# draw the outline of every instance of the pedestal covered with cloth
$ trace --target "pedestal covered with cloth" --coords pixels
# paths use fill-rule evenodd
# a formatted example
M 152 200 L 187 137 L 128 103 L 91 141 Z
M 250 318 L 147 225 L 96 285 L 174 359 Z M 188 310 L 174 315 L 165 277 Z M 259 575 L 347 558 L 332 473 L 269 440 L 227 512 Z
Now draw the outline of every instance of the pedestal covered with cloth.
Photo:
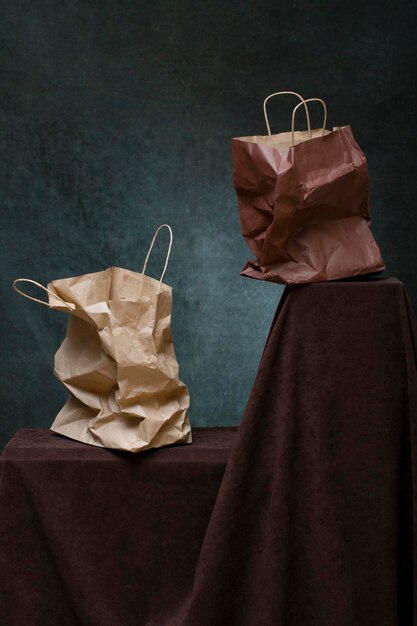
M 413 533 L 416 521 L 417 471 L 417 381 L 416 370 L 417 326 L 405 290 L 397 279 L 356 279 L 291 287 L 285 291 L 270 332 L 237 441 L 232 451 L 200 555 L 192 595 L 178 623 L 184 626 L 416 626 Z

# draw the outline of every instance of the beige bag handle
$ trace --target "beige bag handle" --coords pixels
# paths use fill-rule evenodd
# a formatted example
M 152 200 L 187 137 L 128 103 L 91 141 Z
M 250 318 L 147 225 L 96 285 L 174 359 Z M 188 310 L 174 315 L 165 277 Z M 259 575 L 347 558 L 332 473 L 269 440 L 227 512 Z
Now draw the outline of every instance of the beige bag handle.
M 158 294 L 163 279 L 166 272 L 171 252 L 173 241 L 173 233 L 171 227 L 167 224 L 161 224 L 157 229 L 154 234 L 149 247 L 144 263 L 142 270 L 142 277 L 140 289 L 139 294 L 139 298 L 142 290 L 143 278 L 144 274 L 145 275 L 147 264 L 151 253 L 156 239 L 159 233 L 163 228 L 167 228 L 169 232 L 170 236 L 170 240 L 165 261 L 165 264 L 159 281 L 158 288 Z
M 291 128 L 292 136 L 292 143 L 294 146 L 294 135 L 295 115 L 300 106 L 304 105 L 307 106 L 307 103 L 315 101 L 322 103 L 324 116 L 322 131 L 322 137 L 324 134 L 327 121 L 327 107 L 323 99 L 317 98 L 309 98 L 298 104 L 294 107 L 292 115 L 292 124 Z M 310 139 L 312 136 L 312 132 L 310 128 Z
M 267 113 L 267 109 L 266 105 L 268 101 L 272 98 L 276 96 L 283 95 L 294 95 L 299 98 L 301 102 L 300 102 L 298 106 L 304 105 L 306 114 L 307 122 L 307 127 L 311 138 L 311 126 L 309 112 L 306 102 L 302 96 L 296 92 L 290 91 L 281 91 L 273 93 L 266 97 L 263 104 L 263 108 L 265 120 L 270 141 L 271 144 L 273 144 L 271 130 Z
M 75 309 L 75 305 L 66 302 L 59 296 L 38 282 L 31 279 L 21 278 L 13 280 L 13 287 L 16 292 L 28 299 L 46 306 L 50 307 L 49 303 L 29 295 L 20 290 L 16 285 L 23 282 L 33 284 L 51 295 L 58 300 L 70 310 Z M 173 241 L 173 233 L 171 227 L 167 224 L 162 224 L 157 229 L 154 234 L 145 259 L 142 271 L 142 277 L 139 295 L 140 296 L 142 289 L 143 277 L 145 273 L 148 261 L 156 239 L 161 229 L 165 227 L 169 230 L 170 236 L 170 241 L 163 270 L 158 285 L 158 293 L 169 262 Z
M 24 297 L 28 299 L 46 306 L 50 308 L 49 303 L 33 297 L 25 293 L 19 289 L 16 285 L 18 283 L 22 283 L 22 282 L 34 284 L 35 285 L 46 292 L 51 295 L 58 300 L 70 310 L 75 309 L 75 305 L 66 302 L 59 296 L 41 284 L 33 280 L 24 278 L 18 278 L 13 281 L 13 287 L 15 291 Z

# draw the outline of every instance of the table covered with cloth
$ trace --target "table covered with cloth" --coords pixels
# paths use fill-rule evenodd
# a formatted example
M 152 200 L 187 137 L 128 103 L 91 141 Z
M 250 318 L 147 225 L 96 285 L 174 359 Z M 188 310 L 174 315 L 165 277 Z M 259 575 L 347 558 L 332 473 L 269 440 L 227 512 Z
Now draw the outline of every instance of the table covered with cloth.
M 20 431 L 6 447 L 1 460 L 0 501 L 0 624 L 7 626 L 34 625 L 139 626 L 416 626 L 416 580 L 417 426 L 416 321 L 403 286 L 397 279 L 371 278 L 288 287 L 285 291 L 274 319 L 240 429 L 194 429 L 194 443 L 135 455 L 117 453 L 72 442 L 46 431 Z
M 193 445 L 171 447 L 137 454 L 110 451 L 70 440 L 47 430 L 20 430 L 5 448 L 1 457 L 0 492 L 0 626 L 149 626 L 170 625 L 190 592 L 197 559 L 232 444 L 236 435 L 236 428 L 195 428 Z

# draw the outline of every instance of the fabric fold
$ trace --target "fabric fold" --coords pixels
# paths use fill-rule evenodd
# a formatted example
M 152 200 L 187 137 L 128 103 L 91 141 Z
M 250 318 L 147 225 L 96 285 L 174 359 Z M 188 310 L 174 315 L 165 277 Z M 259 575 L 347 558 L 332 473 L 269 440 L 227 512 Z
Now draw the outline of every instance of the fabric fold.
M 185 626 L 370 626 L 398 626 L 417 623 L 413 610 L 415 592 L 413 546 L 416 520 L 417 484 L 416 337 L 416 322 L 400 282 L 395 279 L 364 279 L 288 287 L 272 326 L 234 449 L 231 454 L 199 558 L 191 597 L 178 624 Z

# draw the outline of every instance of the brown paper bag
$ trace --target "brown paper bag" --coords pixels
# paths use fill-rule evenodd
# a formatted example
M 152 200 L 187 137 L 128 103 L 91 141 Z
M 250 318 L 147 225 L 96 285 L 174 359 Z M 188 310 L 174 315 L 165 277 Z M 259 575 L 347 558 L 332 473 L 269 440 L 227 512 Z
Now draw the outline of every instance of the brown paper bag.
M 234 186 L 238 197 L 242 234 L 257 259 L 247 263 L 240 274 L 253 278 L 287 284 L 323 281 L 382 271 L 384 264 L 370 228 L 369 182 L 366 158 L 354 139 L 350 125 L 326 131 L 327 108 L 323 100 L 316 98 L 305 100 L 294 92 L 278 92 L 267 97 L 263 104 L 268 135 L 241 137 L 232 140 Z M 293 111 L 291 132 L 272 135 L 267 114 L 266 105 L 269 99 L 280 94 L 293 94 L 301 100 Z M 324 108 L 324 123 L 321 129 L 311 130 L 308 102 L 319 101 Z M 294 131 L 295 115 L 298 107 L 304 107 L 307 118 L 307 131 Z
M 28 279 L 14 280 L 14 288 L 25 297 L 70 314 L 66 337 L 55 356 L 55 374 L 68 390 L 71 395 L 51 426 L 52 430 L 73 439 L 97 446 L 135 452 L 176 443 L 191 443 L 191 429 L 187 414 L 189 403 L 188 389 L 179 379 L 179 369 L 175 354 L 170 331 L 172 300 L 172 288 L 162 282 L 167 267 L 172 244 L 172 230 L 165 224 L 158 228 L 152 240 L 141 274 L 117 267 L 85 275 L 52 281 L 46 288 Z M 162 227 L 168 228 L 171 238 L 164 269 L 159 281 L 145 275 L 147 262 L 156 238 Z M 49 296 L 49 303 L 33 298 L 16 288 L 18 282 L 30 282 L 46 290 Z

